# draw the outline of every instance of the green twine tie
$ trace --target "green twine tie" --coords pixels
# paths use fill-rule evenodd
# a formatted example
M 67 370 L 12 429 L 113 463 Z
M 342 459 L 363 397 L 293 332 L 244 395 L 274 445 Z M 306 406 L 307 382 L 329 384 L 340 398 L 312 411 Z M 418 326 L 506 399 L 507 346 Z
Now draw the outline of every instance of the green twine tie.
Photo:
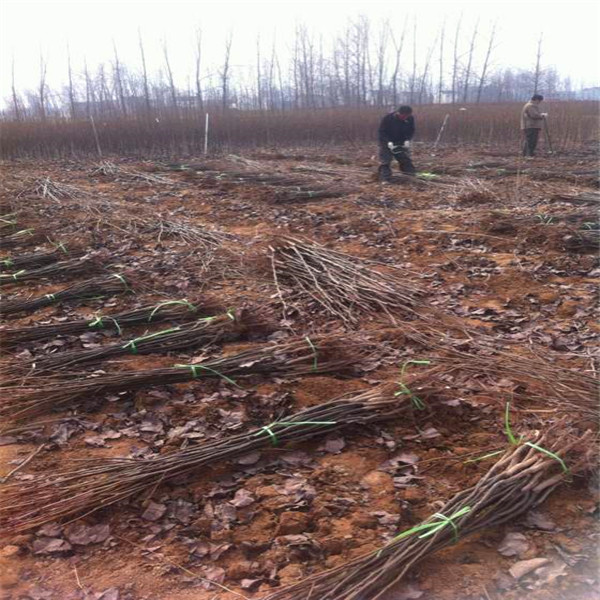
M 190 369 L 194 378 L 199 377 L 198 370 L 202 370 L 207 371 L 216 375 L 222 378 L 229 383 L 240 389 L 244 389 L 235 382 L 235 381 L 219 372 L 209 367 L 201 365 L 195 364 L 175 364 L 174 367 L 177 368 L 185 368 Z
M 263 426 L 260 431 L 255 434 L 256 435 L 261 435 L 263 431 L 267 433 L 270 436 L 273 446 L 277 446 L 278 444 L 278 439 L 276 435 L 272 430 L 270 425 L 266 425 L 268 426 Z
M 449 517 L 441 513 L 435 513 L 434 517 L 440 521 L 429 525 L 434 525 L 429 530 L 419 536 L 420 539 L 428 537 L 436 533 L 447 525 L 452 525 L 454 541 L 458 542 L 458 527 L 453 520 L 470 512 L 471 508 L 467 506 Z
M 96 327 L 100 328 L 104 328 L 104 319 L 113 322 L 114 325 L 119 335 L 122 335 L 122 330 L 117 320 L 111 317 L 96 316 L 88 325 L 88 327 L 92 328 Z
M 57 250 L 61 250 L 66 254 L 68 254 L 68 252 L 63 242 L 59 242 L 54 244 L 57 249 Z
M 187 306 L 190 312 L 194 312 L 198 309 L 194 305 L 189 302 L 185 300 L 175 300 L 171 301 L 165 301 L 160 303 L 156 305 L 149 316 L 148 321 L 150 322 L 154 316 L 162 307 L 172 305 L 182 305 Z
M 405 384 L 401 382 L 397 382 L 400 388 L 400 391 L 395 392 L 394 396 L 408 395 L 415 408 L 418 410 L 425 410 L 426 406 L 423 401 L 410 390 Z
M 137 354 L 138 350 L 137 343 L 145 341 L 152 339 L 171 333 L 176 332 L 181 330 L 180 326 L 151 334 L 133 339 L 121 347 L 124 349 L 130 349 L 133 354 Z
M 412 364 L 419 365 L 428 365 L 432 362 L 428 360 L 409 360 L 404 362 L 401 368 L 400 377 L 401 381 L 397 382 L 397 383 L 400 388 L 393 396 L 408 395 L 415 408 L 419 410 L 424 410 L 426 407 L 425 403 L 408 388 L 402 381 L 404 377 L 407 367 Z
M 272 428 L 281 425 L 281 426 L 300 425 L 310 425 L 314 426 L 321 425 L 335 425 L 338 423 L 334 421 L 277 421 L 265 426 L 264 426 L 258 431 L 253 434 L 255 436 L 261 435 L 263 432 L 267 433 L 271 440 L 273 446 L 277 446 L 279 442 L 277 437 Z
M 378 558 L 384 550 L 392 544 L 411 535 L 421 532 L 425 532 L 418 537 L 421 539 L 434 535 L 449 524 L 453 529 L 454 542 L 458 542 L 458 528 L 454 520 L 463 516 L 471 511 L 470 506 L 466 506 L 461 509 L 450 516 L 443 515 L 442 513 L 435 513 L 432 517 L 438 520 L 435 522 L 423 523 L 405 531 L 396 536 L 383 548 L 376 553 Z
M 100 328 L 104 328 L 103 318 L 100 316 L 96 316 L 88 325 L 88 327 L 92 328 L 96 327 Z
M 125 287 L 126 291 L 130 289 L 126 280 L 121 274 L 112 274 L 112 276 L 118 279 L 122 282 Z
M 561 466 L 564 473 L 569 473 L 569 469 L 563 459 L 555 453 L 532 442 L 528 441 L 523 442 L 523 436 L 521 436 L 517 439 L 512 431 L 510 415 L 510 402 L 506 403 L 504 418 L 504 431 L 511 445 L 516 446 L 524 445 L 534 449 L 556 460 Z M 502 453 L 502 451 L 498 451 L 464 462 L 476 462 L 487 459 Z
M 530 442 L 525 442 L 524 446 L 525 445 L 537 450 L 559 462 L 564 473 L 568 473 L 569 469 L 563 459 L 562 459 L 556 454 L 534 443 Z

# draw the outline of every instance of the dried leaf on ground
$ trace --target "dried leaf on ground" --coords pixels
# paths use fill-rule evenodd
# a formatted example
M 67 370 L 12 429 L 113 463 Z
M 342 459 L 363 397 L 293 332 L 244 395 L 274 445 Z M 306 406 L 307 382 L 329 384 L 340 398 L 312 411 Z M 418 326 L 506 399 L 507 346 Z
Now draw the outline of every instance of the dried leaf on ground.
M 502 555 L 507 557 L 514 556 L 521 556 L 528 550 L 530 545 L 528 539 L 522 533 L 514 532 L 508 532 L 498 548 L 498 550 Z
M 518 580 L 526 575 L 550 562 L 549 558 L 540 558 L 542 557 L 516 562 L 509 570 L 509 571 L 513 578 Z
M 157 521 L 166 513 L 167 507 L 163 504 L 156 503 L 151 501 L 145 510 L 142 515 L 142 519 L 149 521 Z

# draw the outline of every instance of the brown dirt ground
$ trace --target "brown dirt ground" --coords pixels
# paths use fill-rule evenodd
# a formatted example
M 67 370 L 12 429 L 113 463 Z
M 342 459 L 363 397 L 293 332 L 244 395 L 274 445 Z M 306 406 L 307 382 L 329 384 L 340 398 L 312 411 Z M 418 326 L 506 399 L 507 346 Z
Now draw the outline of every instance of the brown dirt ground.
M 238 157 L 187 160 L 192 169 L 177 171 L 159 162 L 114 159 L 125 168 L 169 177 L 176 185 L 89 176 L 94 161 L 15 162 L 2 164 L 1 211 L 16 211 L 20 226 L 34 228 L 53 239 L 96 249 L 108 248 L 115 263 L 135 278 L 137 293 L 51 307 L 3 321 L 3 327 L 25 326 L 117 312 L 170 298 L 186 297 L 224 308 L 246 306 L 270 326 L 222 349 L 226 354 L 262 341 L 280 325 L 281 310 L 265 256 L 273 234 L 304 236 L 344 252 L 401 267 L 425 289 L 428 301 L 472 326 L 540 353 L 555 352 L 559 361 L 588 369 L 597 345 L 596 298 L 598 267 L 596 247 L 575 245 L 586 222 L 597 228 L 596 205 L 575 204 L 559 199 L 597 190 L 597 156 L 585 150 L 526 161 L 505 151 L 473 148 L 431 150 L 417 145 L 414 158 L 420 170 L 438 175 L 421 183 L 401 180 L 383 188 L 372 179 L 376 159 L 365 149 L 346 162 L 326 150 L 257 151 Z M 502 413 L 506 396 L 496 393 L 478 394 L 456 389 L 448 396 L 461 400 L 404 420 L 342 431 L 343 449 L 332 451 L 320 439 L 292 448 L 266 450 L 255 465 L 225 464 L 154 491 L 152 500 L 170 506 L 178 500 L 192 503 L 192 516 L 183 523 L 170 512 L 154 523 L 142 520 L 142 500 L 137 498 L 86 518 L 88 523 L 109 523 L 111 535 L 106 541 L 52 555 L 37 555 L 31 550 L 36 531 L 0 540 L 0 588 L 6 599 L 100 599 L 102 591 L 117 588 L 120 600 L 201 600 L 263 597 L 268 591 L 380 547 L 388 538 L 436 512 L 453 494 L 477 481 L 487 466 L 463 461 L 503 446 Z M 240 413 L 241 428 L 271 421 L 276 407 L 302 408 L 369 387 L 375 381 L 392 377 L 395 369 L 384 365 L 362 378 L 348 379 L 333 375 L 274 379 L 254 377 L 245 382 L 246 397 L 231 396 L 222 380 L 149 389 L 105 400 L 91 399 L 73 411 L 53 414 L 34 428 L 1 435 L 17 437 L 0 446 L 0 475 L 5 475 L 43 443 L 45 447 L 15 478 L 57 470 L 76 458 L 128 455 L 132 450 L 161 453 L 179 449 L 182 439 L 169 439 L 169 431 L 196 418 L 204 422 L 209 436 L 228 435 L 222 421 L 226 413 Z M 591 471 L 557 490 L 537 511 L 551 524 L 541 529 L 525 517 L 464 540 L 421 562 L 389 600 L 405 598 L 428 600 L 574 600 L 599 598 L 597 568 L 597 482 Z M 132 230 L 127 221 L 133 215 L 154 219 L 157 214 L 215 228 L 233 235 L 207 267 L 203 251 L 185 241 Z M 284 201 L 295 193 L 294 186 L 208 178 L 195 166 L 204 164 L 230 171 L 250 171 L 300 178 L 307 189 L 344 189 L 339 197 Z M 523 532 L 530 546 L 520 559 L 543 557 L 564 568 L 553 579 L 530 575 L 516 582 L 507 572 L 519 558 L 501 556 L 497 547 L 508 532 Z M 88 210 L 77 202 L 56 202 L 19 194 L 41 175 L 89 191 L 85 201 L 108 200 L 113 209 Z M 92 339 L 69 335 L 59 347 L 40 341 L 3 351 L 2 362 L 11 365 L 32 355 L 115 342 L 115 335 L 99 332 Z M 198 350 L 169 356 L 128 356 L 90 367 L 109 371 L 145 369 L 185 362 L 203 353 Z M 513 418 L 523 427 L 540 429 L 555 418 L 553 404 L 516 405 Z M 418 456 L 414 481 L 400 487 L 382 465 L 401 451 Z M 304 335 L 340 327 L 327 314 L 309 308 L 294 321 L 295 332 Z M 50 280 L 3 287 L 7 297 L 29 297 L 55 292 L 70 283 Z M 210 511 L 227 504 L 241 487 L 253 494 L 255 502 L 238 510 L 232 521 L 215 522 Z M 315 490 L 308 498 L 288 498 L 280 486 L 292 478 Z M 361 329 L 391 327 L 384 314 L 363 315 Z M 91 434 L 129 431 L 97 448 L 88 442 Z M 56 427 L 77 421 L 65 440 L 56 443 Z M 200 578 L 216 575 L 233 592 L 226 592 Z M 157 430 L 140 433 L 140 422 L 160 420 Z M 34 251 L 24 245 L 3 253 L 1 257 Z M 297 547 L 284 534 L 307 536 Z M 146 326 L 128 328 L 127 335 L 143 335 Z M 249 591 L 239 587 L 247 579 L 259 579 Z M 438 431 L 436 438 L 421 435 L 429 426 Z

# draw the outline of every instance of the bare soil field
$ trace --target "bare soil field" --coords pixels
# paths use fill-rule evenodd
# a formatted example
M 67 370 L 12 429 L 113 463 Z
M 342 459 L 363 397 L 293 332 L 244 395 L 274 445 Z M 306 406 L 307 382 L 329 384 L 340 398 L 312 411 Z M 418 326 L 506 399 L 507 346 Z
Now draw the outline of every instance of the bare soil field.
M 473 147 L 437 149 L 417 144 L 413 155 L 419 178 L 396 176 L 389 186 L 376 183 L 373 149 L 261 151 L 167 162 L 126 159 L 2 163 L 0 196 L 1 386 L 0 409 L 0 582 L 3 598 L 41 600 L 233 600 L 237 598 L 432 600 L 599 599 L 597 553 L 596 390 L 598 247 L 598 156 L 591 148 L 527 160 L 505 151 Z M 344 565 L 361 580 L 381 571 L 380 592 L 325 592 L 317 579 L 305 589 L 287 587 Z M 491 503 L 451 504 L 453 498 L 495 474 L 503 481 L 522 465 L 528 467 Z M 404 543 L 410 559 L 384 563 Z M 492 466 L 509 455 L 507 471 Z M 378 566 L 364 568 L 363 556 Z

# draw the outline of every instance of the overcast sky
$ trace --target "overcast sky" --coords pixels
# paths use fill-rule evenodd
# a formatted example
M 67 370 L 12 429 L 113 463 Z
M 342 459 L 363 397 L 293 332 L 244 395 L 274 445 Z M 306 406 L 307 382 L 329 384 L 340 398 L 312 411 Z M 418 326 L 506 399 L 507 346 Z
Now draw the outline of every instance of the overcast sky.
M 139 68 L 137 33 L 139 27 L 145 40 L 149 70 L 156 71 L 162 67 L 161 43 L 163 39 L 167 42 L 178 86 L 187 87 L 187 76 L 193 73 L 195 29 L 201 27 L 204 33 L 204 49 L 207 69 L 221 60 L 225 38 L 230 30 L 233 35 L 232 62 L 238 69 L 254 64 L 257 36 L 260 32 L 265 55 L 275 36 L 278 52 L 285 63 L 292 43 L 296 23 L 304 23 L 327 43 L 343 28 L 348 18 L 363 14 L 369 17 L 375 29 L 379 20 L 389 18 L 395 29 L 400 30 L 406 16 L 418 18 L 419 52 L 425 53 L 445 18 L 448 25 L 447 39 L 451 39 L 456 21 L 462 12 L 464 16 L 466 46 L 470 29 L 479 17 L 482 53 L 492 21 L 498 22 L 498 43 L 493 56 L 494 65 L 533 68 L 538 35 L 543 32 L 543 65 L 556 67 L 562 76 L 570 76 L 575 85 L 597 85 L 600 71 L 600 3 L 592 1 L 480 1 L 475 2 L 414 0 L 363 1 L 307 0 L 246 1 L 170 0 L 74 0 L 70 1 L 0 0 L 0 94 L 3 98 L 9 95 L 11 64 L 14 55 L 17 89 L 33 88 L 38 80 L 40 51 L 48 61 L 48 82 L 51 87 L 59 87 L 66 80 L 66 44 L 70 46 L 74 71 L 82 70 L 84 56 L 90 66 L 111 61 L 113 39 L 117 46 L 121 60 L 132 68 Z M 449 62 L 451 49 L 447 43 Z

